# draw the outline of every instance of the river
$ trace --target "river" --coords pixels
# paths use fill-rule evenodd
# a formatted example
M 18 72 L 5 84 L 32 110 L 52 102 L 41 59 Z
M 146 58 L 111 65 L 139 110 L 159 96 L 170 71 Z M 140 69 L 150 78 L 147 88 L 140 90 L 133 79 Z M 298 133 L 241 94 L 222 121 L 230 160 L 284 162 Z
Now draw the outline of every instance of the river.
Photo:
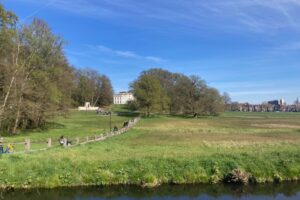
M 64 188 L 48 190 L 43 189 L 25 190 L 16 190 L 7 192 L 1 191 L 0 199 L 11 200 L 89 200 L 112 199 L 128 200 L 133 199 L 165 199 L 169 200 L 176 199 L 189 199 L 212 200 L 292 200 L 300 200 L 300 184 L 295 182 L 294 183 L 274 184 L 252 185 L 247 186 L 225 185 L 166 185 L 155 188 L 145 188 L 130 186 L 95 187 L 79 188 Z

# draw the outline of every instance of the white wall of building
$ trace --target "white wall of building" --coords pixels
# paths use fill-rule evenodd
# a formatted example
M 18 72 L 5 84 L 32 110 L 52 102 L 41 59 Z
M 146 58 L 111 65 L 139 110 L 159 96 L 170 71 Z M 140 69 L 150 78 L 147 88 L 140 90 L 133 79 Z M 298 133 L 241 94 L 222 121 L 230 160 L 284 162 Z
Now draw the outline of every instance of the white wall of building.
M 114 104 L 126 104 L 128 101 L 133 100 L 134 100 L 134 97 L 132 93 L 124 92 L 120 92 L 122 93 L 116 94 L 114 96 Z
M 84 107 L 78 107 L 78 110 L 81 111 L 95 111 L 99 109 L 99 107 L 94 107 L 90 105 L 90 102 L 86 102 Z

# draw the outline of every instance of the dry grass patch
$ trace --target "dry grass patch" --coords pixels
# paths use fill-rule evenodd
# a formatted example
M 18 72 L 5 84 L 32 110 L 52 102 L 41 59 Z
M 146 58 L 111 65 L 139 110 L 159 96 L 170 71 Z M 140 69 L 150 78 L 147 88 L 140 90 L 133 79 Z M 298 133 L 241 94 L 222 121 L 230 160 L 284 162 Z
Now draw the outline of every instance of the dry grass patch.
M 278 129 L 276 128 L 285 129 L 283 128 L 290 129 L 300 129 L 300 125 L 296 125 L 284 124 L 252 124 L 252 126 L 256 127 L 267 128 L 271 128 Z

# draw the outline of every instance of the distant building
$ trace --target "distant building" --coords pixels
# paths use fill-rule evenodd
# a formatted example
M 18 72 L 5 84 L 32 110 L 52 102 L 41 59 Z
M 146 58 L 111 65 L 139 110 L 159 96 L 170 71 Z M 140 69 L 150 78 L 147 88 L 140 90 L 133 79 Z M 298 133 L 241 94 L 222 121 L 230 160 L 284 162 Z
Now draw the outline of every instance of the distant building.
M 268 109 L 269 112 L 273 112 L 284 111 L 285 109 L 285 101 L 283 99 L 279 99 L 279 100 L 268 101 L 268 105 L 269 105 L 272 107 Z
M 78 107 L 78 110 L 81 111 L 96 111 L 100 108 L 98 107 L 94 107 L 90 105 L 90 102 L 86 102 L 85 104 L 86 105 L 82 107 Z
M 279 100 L 274 100 L 266 102 L 270 105 L 274 105 L 275 106 L 279 105 Z
M 235 102 L 231 103 L 230 108 L 231 111 L 250 112 L 300 112 L 300 103 L 298 99 L 293 103 L 295 104 L 288 104 L 282 99 L 278 100 L 274 100 L 266 102 L 264 102 L 260 104 L 255 104 L 243 103 Z
M 276 106 L 280 106 L 285 104 L 285 103 L 284 99 L 282 99 L 278 100 L 268 101 L 268 104 Z
M 132 93 L 128 92 L 121 92 L 119 93 L 114 95 L 114 104 L 125 104 L 129 101 L 134 100 L 134 97 Z

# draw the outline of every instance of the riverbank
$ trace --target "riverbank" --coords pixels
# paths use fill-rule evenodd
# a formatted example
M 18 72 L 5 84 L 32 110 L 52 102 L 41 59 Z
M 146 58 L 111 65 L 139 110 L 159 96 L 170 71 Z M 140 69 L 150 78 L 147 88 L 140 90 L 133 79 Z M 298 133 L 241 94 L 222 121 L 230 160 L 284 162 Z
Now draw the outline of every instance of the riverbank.
M 213 185 L 207 184 L 192 185 L 188 184 L 182 185 L 164 185 L 154 188 L 144 188 L 133 186 L 120 186 L 98 187 L 82 187 L 70 188 L 42 189 L 25 190 L 1 191 L 0 189 L 0 199 L 11 200 L 26 200 L 49 199 L 71 200 L 78 199 L 125 199 L 188 199 L 200 199 L 229 200 L 243 199 L 252 200 L 278 199 L 295 200 L 300 198 L 300 183 L 292 183 L 270 184 L 259 184 L 243 186 L 244 185 L 220 184 Z
M 8 187 L 19 188 L 51 188 L 67 186 L 90 186 L 130 184 L 148 187 L 153 187 L 162 184 L 183 184 L 218 183 L 230 180 L 228 175 L 238 168 L 243 176 L 247 175 L 248 181 L 258 183 L 300 180 L 300 114 L 290 113 L 227 113 L 220 117 L 214 117 L 191 119 L 177 117 L 161 116 L 141 120 L 138 125 L 125 134 L 97 143 L 83 145 L 69 149 L 57 148 L 37 153 L 8 155 L 2 155 L 0 159 L 0 184 L 2 188 Z M 93 119 L 95 113 L 90 113 L 88 118 Z M 86 122 L 85 126 L 96 121 Z M 68 120 L 63 127 L 68 127 Z

